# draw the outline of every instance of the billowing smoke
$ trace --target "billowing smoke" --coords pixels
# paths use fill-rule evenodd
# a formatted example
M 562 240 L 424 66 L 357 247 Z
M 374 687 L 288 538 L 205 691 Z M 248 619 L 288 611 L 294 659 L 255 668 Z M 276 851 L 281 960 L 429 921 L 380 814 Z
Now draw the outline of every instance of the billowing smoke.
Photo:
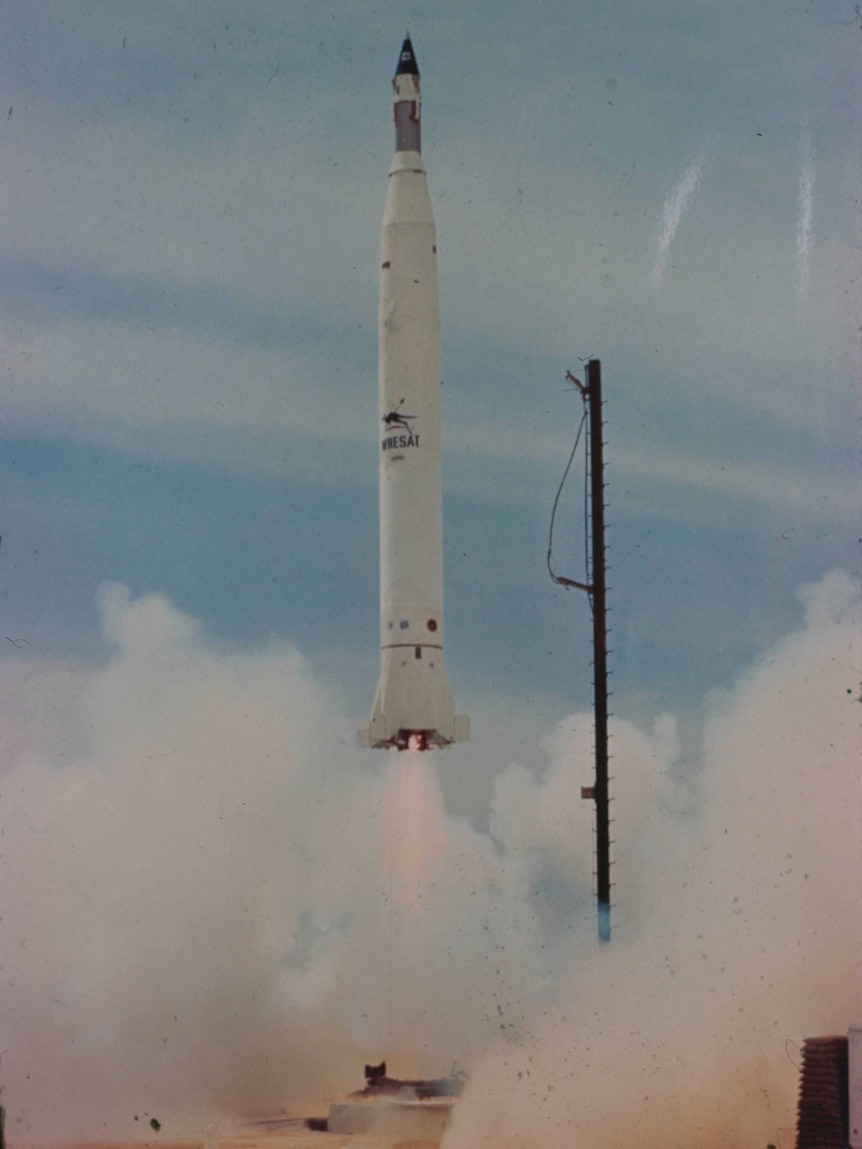
M 13 1137 L 135 1132 L 145 1114 L 156 1116 L 261 1105 L 280 1087 L 288 1097 L 311 1087 L 321 1066 L 350 1048 L 348 1037 L 320 1031 L 316 995 L 325 995 L 324 974 L 312 958 L 330 918 L 325 904 L 311 915 L 312 898 L 297 897 L 323 850 L 331 851 L 330 873 L 349 867 L 350 856 L 316 826 L 319 797 L 333 781 L 315 778 L 315 736 L 321 728 L 325 700 L 296 652 L 279 649 L 253 655 L 223 654 L 207 642 L 199 627 L 156 596 L 132 603 L 123 588 L 108 586 L 101 595 L 105 639 L 112 649 L 109 664 L 73 687 L 80 708 L 71 715 L 50 679 L 31 692 L 33 723 L 48 722 L 54 710 L 78 756 L 62 766 L 43 754 L 24 752 L 2 778 L 3 1081 Z
M 785 1053 L 785 1040 L 847 1026 L 860 980 L 860 762 L 858 602 L 847 577 L 836 573 L 804 591 L 806 625 L 777 645 L 727 693 L 711 699 L 702 759 L 696 771 L 681 768 L 672 719 L 664 715 L 650 732 L 615 724 L 617 903 L 614 943 L 599 952 L 593 938 L 591 807 L 579 795 L 591 772 L 589 718 L 571 717 L 550 734 L 532 763 L 508 765 L 499 747 L 475 747 L 478 769 L 497 769 L 489 833 L 445 813 L 432 755 L 375 756 L 352 751 L 343 703 L 296 651 L 282 644 L 254 652 L 226 649 L 158 595 L 134 600 L 120 586 L 103 587 L 100 599 L 108 658 L 96 671 L 44 665 L 28 675 L 3 667 L 8 713 L 0 805 L 0 1076 L 13 1146 L 86 1136 L 130 1137 L 160 1120 L 163 1138 L 196 1134 L 217 1114 L 224 1123 L 293 1106 L 315 1109 L 327 1095 L 356 1085 L 363 1060 L 385 1056 L 396 1073 L 443 1073 L 455 1059 L 472 1074 L 449 1139 L 451 1146 L 570 1144 L 576 1131 L 600 1147 L 630 1134 L 679 1144 L 775 1140 L 776 1128 L 791 1121 L 795 1071 Z
M 587 1144 L 596 1149 L 632 1142 L 644 1147 L 792 1145 L 799 1042 L 805 1035 L 843 1031 L 862 1015 L 862 725 L 859 704 L 860 633 L 858 596 L 846 575 L 836 573 L 800 592 L 806 608 L 806 626 L 771 648 L 728 692 L 711 698 L 693 815 L 673 800 L 671 744 L 656 745 L 655 770 L 636 780 L 641 765 L 617 748 L 619 807 L 631 809 L 617 827 L 620 893 L 614 944 L 566 964 L 552 1008 L 534 1007 L 515 1040 L 497 1042 L 472 1069 L 471 1083 L 445 1148 Z M 535 836 L 537 825 L 560 823 L 564 795 L 558 774 L 523 786 L 518 808 Z
M 301 1104 L 315 1108 L 327 1094 L 360 1085 L 363 1059 L 385 1055 L 403 1072 L 430 1072 L 477 1051 L 496 1028 L 494 986 L 518 985 L 538 942 L 519 923 L 531 917 L 490 839 L 445 816 L 438 781 L 427 757 L 368 755 L 349 749 L 344 707 L 296 651 L 282 645 L 251 653 L 224 649 L 159 595 L 133 600 L 122 587 L 106 586 L 100 594 L 107 665 L 91 672 L 45 667 L 9 690 L 12 739 L 2 780 L 0 1061 L 12 1143 L 150 1133 L 149 1118 L 160 1120 L 165 1136 L 199 1134 L 213 1114 L 229 1120 Z

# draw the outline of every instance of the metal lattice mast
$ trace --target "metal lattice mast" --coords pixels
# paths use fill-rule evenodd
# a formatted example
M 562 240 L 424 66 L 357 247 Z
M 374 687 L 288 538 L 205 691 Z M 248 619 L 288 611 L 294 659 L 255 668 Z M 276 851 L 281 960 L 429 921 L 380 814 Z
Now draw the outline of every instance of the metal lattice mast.
M 569 589 L 578 589 L 588 593 L 593 621 L 594 714 L 595 722 L 595 772 L 593 786 L 582 787 L 581 796 L 595 803 L 597 925 L 599 942 L 608 942 L 611 936 L 610 828 L 608 698 L 608 670 L 606 578 L 604 451 L 602 407 L 601 362 L 591 358 L 586 365 L 586 383 L 582 382 L 568 371 L 565 377 L 581 395 L 585 410 L 570 457 L 558 489 L 551 516 L 547 561 L 549 574 L 554 582 Z M 586 423 L 586 458 L 589 480 L 585 488 L 586 546 L 586 583 L 566 577 L 554 571 L 552 561 L 554 520 L 559 500 L 580 440 L 581 432 Z
M 604 475 L 601 364 L 599 359 L 588 361 L 586 372 L 586 387 L 589 412 L 591 546 L 592 567 L 590 581 L 590 591 L 593 619 L 594 712 L 595 726 L 595 778 L 593 790 L 596 822 L 596 885 L 598 938 L 604 943 L 611 938 L 610 822 L 608 720 L 607 618 L 606 585 Z

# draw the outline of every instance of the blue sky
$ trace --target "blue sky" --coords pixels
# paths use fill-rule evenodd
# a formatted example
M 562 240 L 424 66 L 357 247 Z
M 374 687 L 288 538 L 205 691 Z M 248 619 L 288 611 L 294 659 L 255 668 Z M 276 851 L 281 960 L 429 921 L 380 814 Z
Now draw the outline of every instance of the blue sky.
M 860 323 L 860 17 L 846 0 L 771 2 L 388 3 L 190 0 L 0 0 L 0 480 L 2 484 L 0 742 L 4 1091 L 15 1136 L 92 1136 L 97 1116 L 128 1138 L 142 1102 L 199 1120 L 211 1106 L 244 1115 L 348 1088 L 361 1062 L 398 1046 L 402 1073 L 438 1072 L 464 1057 L 480 1085 L 461 1112 L 514 1128 L 535 1106 L 519 1067 L 535 1055 L 565 1103 L 561 1111 L 542 1098 L 548 1145 L 583 1120 L 595 1149 L 620 1144 L 651 1121 L 664 1145 L 671 1108 L 690 1144 L 746 1079 L 752 1140 L 773 1141 L 796 1096 L 784 1041 L 842 1028 L 858 978 L 859 860 L 852 852 L 859 789 Z M 459 712 L 470 713 L 474 740 L 445 754 L 387 757 L 353 749 L 378 679 L 377 248 L 393 142 L 390 80 L 407 25 L 423 72 L 423 141 L 440 250 L 447 662 Z M 594 952 L 591 809 L 579 797 L 591 769 L 589 612 L 583 597 L 552 585 L 545 566 L 550 511 L 580 415 L 564 374 L 590 355 L 603 359 L 607 419 L 617 836 L 613 978 Z M 583 566 L 580 484 L 572 478 L 556 521 L 557 567 L 577 577 Z M 654 1081 L 657 1039 L 663 1088 L 604 1092 L 620 1065 Z M 393 878 L 425 912 L 392 921 Z M 417 870 L 393 865 L 393 848 L 431 845 Z M 571 1033 L 587 1033 L 599 1060 L 579 1059 Z M 737 1105 L 710 1140 L 729 1144 Z M 382 1032 L 394 993 L 402 1031 Z M 752 1057 L 728 1066 L 723 1041 Z
M 835 566 L 858 567 L 858 28 L 846 4 L 499 5 L 192 3 L 8 3 L 3 6 L 4 208 L 0 222 L 3 349 L 4 594 L 7 629 L 30 637 L 26 657 L 99 657 L 94 591 L 104 578 L 164 593 L 226 641 L 254 644 L 277 634 L 331 665 L 359 718 L 374 687 L 376 654 L 376 252 L 391 142 L 388 80 L 404 25 L 409 22 L 423 73 L 425 146 L 441 251 L 449 664 L 459 697 L 540 695 L 551 711 L 589 698 L 586 604 L 548 583 L 543 564 L 549 510 L 578 415 L 562 376 L 590 354 L 605 362 L 617 708 L 692 707 L 798 617 L 795 587 Z M 579 566 L 579 494 L 574 483 L 559 538 Z

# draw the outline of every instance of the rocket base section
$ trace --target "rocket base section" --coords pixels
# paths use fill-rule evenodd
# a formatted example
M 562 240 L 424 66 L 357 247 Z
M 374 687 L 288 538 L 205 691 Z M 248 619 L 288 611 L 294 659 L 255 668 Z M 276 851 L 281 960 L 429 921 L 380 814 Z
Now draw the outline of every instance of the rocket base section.
M 455 715 L 452 695 L 442 662 L 442 650 L 433 646 L 390 646 L 383 649 L 383 666 L 374 701 L 370 723 L 361 725 L 358 732 L 358 745 L 362 748 L 432 750 L 470 739 L 469 716 Z

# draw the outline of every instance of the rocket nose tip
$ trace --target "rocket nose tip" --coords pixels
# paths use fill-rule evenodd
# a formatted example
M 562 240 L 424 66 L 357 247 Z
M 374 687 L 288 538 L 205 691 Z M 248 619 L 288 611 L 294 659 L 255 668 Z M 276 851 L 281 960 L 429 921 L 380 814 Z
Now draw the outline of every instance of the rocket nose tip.
M 396 76 L 407 74 L 419 76 L 418 66 L 409 33 L 408 32 L 403 42 L 396 71 Z

